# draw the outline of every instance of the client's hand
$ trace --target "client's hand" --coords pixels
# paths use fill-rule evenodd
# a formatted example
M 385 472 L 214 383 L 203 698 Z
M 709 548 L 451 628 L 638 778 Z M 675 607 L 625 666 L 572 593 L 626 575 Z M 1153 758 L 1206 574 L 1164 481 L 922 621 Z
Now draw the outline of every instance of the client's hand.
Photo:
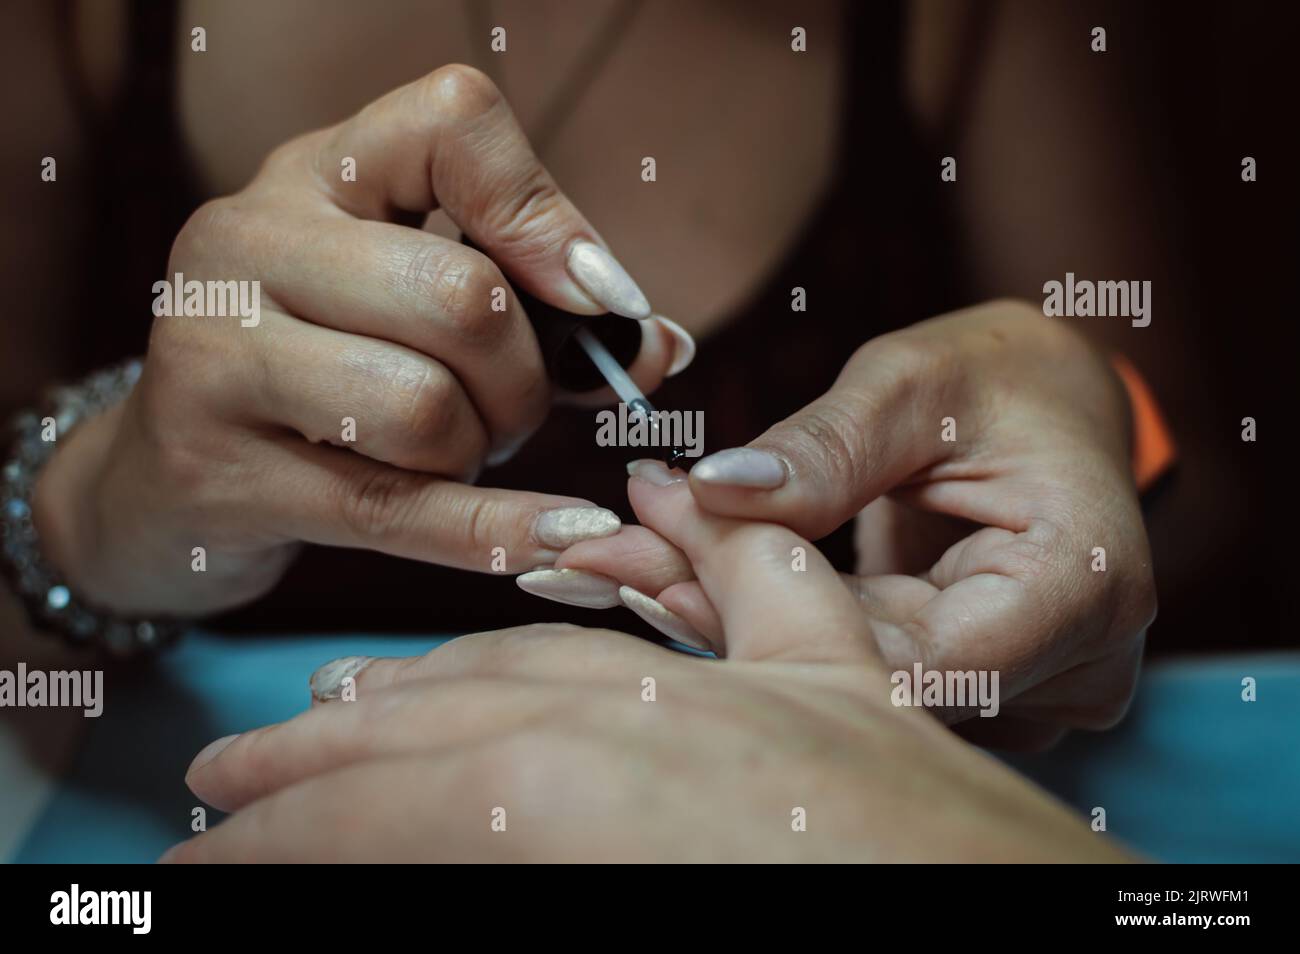
M 727 661 L 686 657 L 610 631 L 544 625 L 464 637 L 419 658 L 374 660 L 355 677 L 355 701 L 328 701 L 290 721 L 213 744 L 196 758 L 187 779 L 197 796 L 235 815 L 169 853 L 171 861 L 628 860 L 1125 860 L 1118 848 L 997 762 L 958 740 L 922 712 L 893 707 L 888 675 L 862 608 L 823 559 L 810 550 L 806 572 L 789 574 L 789 550 L 806 544 L 788 529 L 701 514 L 683 481 L 662 487 L 635 480 L 630 491 L 640 517 L 686 552 L 726 632 Z
M 36 496 L 36 518 L 48 556 L 92 603 L 125 612 L 185 614 L 220 609 L 255 597 L 275 584 L 300 541 L 366 548 L 459 567 L 487 570 L 499 546 L 514 573 L 546 563 L 571 542 L 615 532 L 616 516 L 578 499 L 468 487 L 480 468 L 524 442 L 548 411 L 551 395 L 533 330 L 502 275 L 552 305 L 587 315 L 611 310 L 643 321 L 643 349 L 630 372 L 649 391 L 692 351 L 685 334 L 652 317 L 646 299 L 535 157 L 507 104 L 487 77 L 469 67 L 447 66 L 384 97 L 336 127 L 302 136 L 274 151 L 247 189 L 199 208 L 177 237 L 165 277 L 186 301 L 190 283 L 260 282 L 260 315 L 156 318 L 142 378 L 128 402 L 75 430 L 44 471 Z M 442 208 L 488 255 L 419 229 L 424 212 Z M 205 547 L 206 573 L 191 572 L 194 547 Z
M 1145 635 L 1156 605 L 1148 543 L 1130 470 L 1127 402 L 1115 375 L 1082 339 L 1027 306 L 997 301 L 880 337 L 858 349 L 828 394 L 740 449 L 725 450 L 697 462 L 688 479 L 699 506 L 714 514 L 777 522 L 815 540 L 858 514 L 859 577 L 846 578 L 846 587 L 858 596 L 889 668 L 907 670 L 919 661 L 927 671 L 999 671 L 1004 715 L 961 723 L 959 730 L 974 740 L 1004 748 L 1038 748 L 1050 745 L 1069 727 L 1106 728 L 1122 718 L 1133 692 Z M 644 594 L 627 602 L 670 635 L 690 637 L 690 628 L 716 641 L 725 629 L 692 579 L 700 569 L 647 529 L 630 527 L 609 540 L 582 544 L 567 552 L 553 571 L 522 578 L 524 588 L 563 599 L 565 588 L 590 591 L 611 578 Z M 783 598 L 792 598 L 799 579 L 790 553 L 772 583 Z

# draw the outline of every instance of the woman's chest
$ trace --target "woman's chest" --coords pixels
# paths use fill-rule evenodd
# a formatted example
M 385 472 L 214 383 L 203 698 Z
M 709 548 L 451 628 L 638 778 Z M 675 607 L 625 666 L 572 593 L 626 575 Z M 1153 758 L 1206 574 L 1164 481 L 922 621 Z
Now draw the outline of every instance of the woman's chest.
M 379 5 L 328 0 L 191 0 L 183 5 L 178 27 L 186 38 L 196 25 L 205 28 L 205 52 L 181 47 L 178 105 L 182 127 L 208 191 L 233 192 L 250 178 L 267 152 L 293 135 L 340 121 L 376 97 L 447 62 L 465 62 L 481 67 L 496 79 L 553 175 L 616 250 L 660 311 L 701 334 L 735 309 L 787 249 L 831 179 L 834 164 L 841 56 L 834 3 L 805 5 L 798 19 L 811 36 L 809 53 L 791 50 L 789 19 L 777 4 L 538 0 L 484 3 L 389 0 Z

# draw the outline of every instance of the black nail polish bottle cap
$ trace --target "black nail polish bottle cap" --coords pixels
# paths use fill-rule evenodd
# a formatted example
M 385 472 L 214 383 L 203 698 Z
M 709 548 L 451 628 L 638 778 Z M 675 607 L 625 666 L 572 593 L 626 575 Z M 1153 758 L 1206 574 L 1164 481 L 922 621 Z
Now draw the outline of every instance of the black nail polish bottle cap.
M 640 323 L 635 320 L 611 314 L 592 316 L 579 316 L 548 305 L 517 289 L 516 294 L 537 336 L 549 377 L 556 386 L 574 392 L 589 391 L 606 386 L 607 381 L 574 337 L 580 328 L 588 328 L 624 368 L 630 367 L 640 352 L 642 333 Z
M 588 327 L 623 367 L 628 368 L 639 354 L 642 340 L 641 326 L 638 321 L 609 313 L 592 316 L 575 315 L 545 303 L 523 291 L 510 286 L 526 313 L 537 337 L 548 375 L 557 387 L 574 392 L 590 391 L 606 386 L 606 380 L 574 337 L 580 328 Z M 466 237 L 462 237 L 462 242 L 477 251 L 482 251 Z

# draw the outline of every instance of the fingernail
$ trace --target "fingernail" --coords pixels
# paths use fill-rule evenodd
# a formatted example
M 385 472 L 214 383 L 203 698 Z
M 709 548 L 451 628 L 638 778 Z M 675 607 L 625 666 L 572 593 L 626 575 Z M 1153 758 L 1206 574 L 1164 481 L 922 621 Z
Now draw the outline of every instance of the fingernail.
M 678 470 L 669 470 L 663 462 L 651 459 L 641 459 L 632 461 L 627 464 L 628 476 L 645 481 L 653 485 L 662 487 L 686 480 L 686 475 Z
M 673 377 L 689 366 L 692 362 L 696 353 L 696 344 L 690 333 L 673 321 L 661 315 L 656 315 L 653 320 L 663 326 L 671 334 L 674 344 L 674 357 L 666 373 L 666 377 Z
M 708 644 L 707 640 L 683 619 L 656 600 L 628 586 L 623 586 L 618 591 L 622 604 L 660 632 L 677 641 L 693 648 L 705 651 L 712 651 L 712 647 Z
M 375 658 L 367 656 L 347 656 L 328 662 L 316 670 L 312 675 L 309 683 L 312 696 L 316 701 L 324 702 L 340 698 L 344 680 L 350 677 L 354 678 Z
M 615 580 L 596 574 L 575 569 L 548 569 L 526 573 L 516 578 L 517 585 L 527 593 L 568 605 L 599 609 L 613 608 L 620 605 L 619 585 Z
M 707 483 L 759 489 L 777 489 L 787 482 L 787 471 L 782 461 L 770 453 L 750 448 L 732 448 L 715 453 L 700 460 L 691 470 L 691 478 Z
M 188 770 L 187 774 L 201 768 L 212 760 L 240 735 L 232 734 L 215 740 L 207 745 L 194 757 Z
M 617 533 L 621 527 L 621 522 L 616 514 L 607 509 L 595 507 L 570 507 L 543 511 L 536 519 L 533 529 L 534 538 L 544 546 L 562 549 L 582 541 L 607 537 Z
M 649 317 L 651 310 L 648 300 L 628 273 L 608 251 L 592 242 L 583 240 L 575 243 L 570 250 L 566 265 L 569 274 L 597 303 L 614 313 L 628 318 L 641 319 Z

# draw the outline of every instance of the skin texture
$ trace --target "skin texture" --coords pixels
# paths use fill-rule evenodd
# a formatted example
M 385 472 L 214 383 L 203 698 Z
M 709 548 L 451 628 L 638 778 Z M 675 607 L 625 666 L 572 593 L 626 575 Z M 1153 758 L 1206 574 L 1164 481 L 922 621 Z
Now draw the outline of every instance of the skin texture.
M 700 507 L 713 514 L 781 523 L 812 540 L 857 517 L 858 573 L 841 581 L 858 602 L 890 669 L 998 670 L 1004 709 L 998 717 L 964 722 L 960 730 L 989 745 L 1026 749 L 1049 747 L 1067 728 L 1106 729 L 1124 716 L 1135 686 L 1145 632 L 1154 618 L 1156 603 L 1149 548 L 1128 463 L 1127 403 L 1114 374 L 1083 340 L 1024 304 L 996 302 L 948 315 L 872 340 L 853 355 L 829 393 L 748 445 L 777 456 L 790 476 L 782 487 L 770 490 L 721 486 L 690 477 L 689 487 Z M 618 536 L 576 545 L 561 555 L 560 567 L 602 573 L 657 599 L 729 653 L 732 637 L 699 581 L 704 571 L 651 529 L 627 526 Z M 1106 570 L 1094 573 L 1095 547 L 1106 549 Z M 783 587 L 798 578 L 787 552 Z M 954 422 L 956 440 L 942 439 L 948 418 Z M 957 722 L 971 713 L 949 712 L 944 717 Z
M 375 549 L 405 557 L 487 571 L 493 547 L 505 547 L 516 573 L 550 562 L 556 555 L 533 530 L 541 512 L 589 504 L 578 499 L 470 487 L 487 458 L 518 446 L 541 422 L 552 399 L 536 340 L 516 299 L 508 294 L 506 311 L 493 310 L 494 291 L 511 280 L 551 304 L 582 315 L 604 312 L 565 271 L 569 248 L 601 239 L 537 161 L 501 94 L 484 73 L 450 65 L 387 95 L 338 126 L 292 140 L 272 153 L 248 188 L 200 207 L 177 237 L 166 274 L 202 281 L 261 281 L 261 317 L 255 328 L 232 318 L 157 318 L 142 378 L 126 404 L 78 428 L 41 476 L 34 507 L 44 546 L 75 587 L 99 605 L 122 612 L 195 614 L 218 610 L 255 598 L 276 583 L 301 541 Z M 659 322 L 642 321 L 643 347 L 629 372 L 645 391 L 653 390 L 673 365 L 680 344 Z M 488 254 L 402 224 L 438 207 Z M 191 552 L 198 545 L 207 551 L 208 573 L 191 572 Z M 340 176 L 345 157 L 356 162 L 356 182 Z M 355 421 L 355 441 L 343 435 L 347 418 Z
M 687 555 L 725 626 L 726 661 L 686 657 L 616 632 L 564 626 L 534 626 L 464 637 L 418 658 L 374 660 L 356 677 L 356 700 L 326 702 L 283 724 L 252 731 L 198 755 L 186 778 L 196 796 L 234 814 L 219 826 L 170 850 L 170 862 L 298 861 L 1125 861 L 1123 851 L 988 756 L 958 740 L 925 712 L 891 705 L 887 672 L 867 617 L 831 567 L 812 549 L 806 571 L 792 583 L 785 562 L 790 546 L 809 545 L 786 527 L 710 516 L 699 509 L 684 481 L 660 488 L 634 478 L 628 492 L 641 520 Z M 497 809 L 505 810 L 506 830 L 491 829 Z M 654 702 L 642 696 L 646 677 L 655 679 Z M 807 830 L 793 830 L 801 808 Z

